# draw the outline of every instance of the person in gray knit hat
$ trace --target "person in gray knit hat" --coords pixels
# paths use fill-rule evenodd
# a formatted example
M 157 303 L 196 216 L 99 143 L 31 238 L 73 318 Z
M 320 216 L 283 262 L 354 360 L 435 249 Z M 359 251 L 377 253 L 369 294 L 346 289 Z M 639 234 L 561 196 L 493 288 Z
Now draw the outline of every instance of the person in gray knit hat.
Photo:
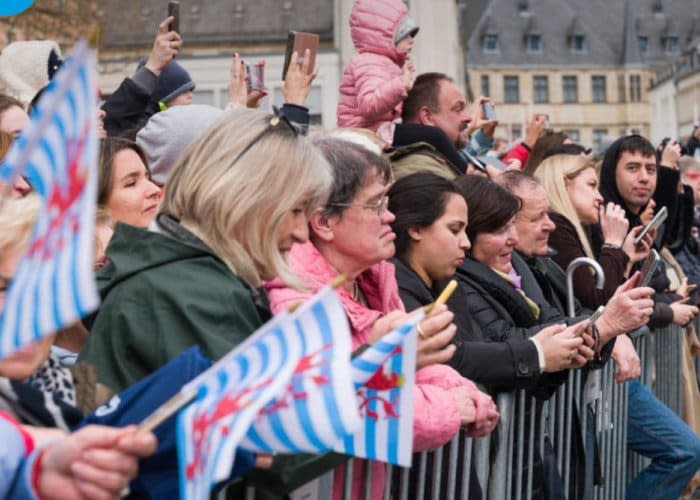
M 225 111 L 212 106 L 192 104 L 187 106 L 177 106 L 169 108 L 151 117 L 147 123 L 136 135 L 136 142 L 145 152 L 151 171 L 151 180 L 160 186 L 166 184 L 170 172 L 186 149 L 191 144 L 215 123 L 224 116 Z

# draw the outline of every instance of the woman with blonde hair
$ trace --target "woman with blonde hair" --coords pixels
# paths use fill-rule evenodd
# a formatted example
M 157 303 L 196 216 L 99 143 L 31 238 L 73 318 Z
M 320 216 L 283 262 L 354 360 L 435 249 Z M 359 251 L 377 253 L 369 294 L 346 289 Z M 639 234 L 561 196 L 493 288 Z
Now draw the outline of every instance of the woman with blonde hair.
M 562 154 L 545 159 L 535 173 L 535 177 L 540 181 L 548 196 L 551 211 L 550 216 L 557 228 L 549 235 L 549 245 L 557 252 L 552 258 L 564 269 L 576 258 L 583 256 L 595 259 L 601 264 L 606 276 L 605 285 L 602 290 L 596 289 L 595 276 L 585 266 L 577 269 L 574 275 L 574 293 L 584 306 L 593 309 L 609 300 L 615 292 L 616 288 L 626 280 L 633 265 L 643 259 L 648 252 L 650 240 L 638 249 L 633 242 L 642 227 L 635 228 L 628 233 L 629 225 L 621 206 L 611 203 L 603 207 L 603 198 L 598 190 L 599 180 L 595 164 L 587 156 Z M 599 223 L 604 243 L 600 249 L 593 249 L 588 228 Z
M 262 281 L 277 277 L 297 282 L 286 261 L 286 255 L 294 244 L 308 239 L 307 220 L 311 212 L 325 201 L 331 182 L 331 174 L 325 159 L 307 138 L 299 136 L 297 128 L 283 116 L 269 116 L 256 111 L 235 111 L 227 115 L 190 146 L 174 169 L 155 226 L 148 230 L 118 224 L 107 252 L 108 262 L 98 276 L 103 303 L 91 330 L 91 336 L 80 357 L 97 367 L 99 382 L 114 390 L 122 390 L 145 377 L 191 346 L 198 344 L 209 358 L 217 359 L 229 351 L 269 319 L 270 313 L 260 287 Z

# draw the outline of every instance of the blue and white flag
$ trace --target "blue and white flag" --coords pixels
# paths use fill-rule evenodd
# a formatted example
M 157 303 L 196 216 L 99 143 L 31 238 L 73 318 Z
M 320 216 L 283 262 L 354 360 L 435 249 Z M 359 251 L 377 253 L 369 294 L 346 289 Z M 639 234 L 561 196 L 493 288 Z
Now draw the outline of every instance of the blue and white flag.
M 347 436 L 334 447 L 335 451 L 349 455 L 386 462 L 405 467 L 410 467 L 413 449 L 413 400 L 415 384 L 416 352 L 416 326 L 425 314 L 421 313 L 411 317 L 409 321 L 384 336 L 358 356 L 352 360 L 353 378 L 363 423 L 358 432 Z
M 197 400 L 178 414 L 177 430 L 181 499 L 208 499 L 212 485 L 229 478 L 236 449 L 252 422 L 263 406 L 285 389 L 301 357 L 302 347 L 296 337 L 293 323 L 286 314 L 270 321 L 229 354 L 183 388 L 184 392 L 197 388 Z
M 297 336 L 302 347 L 302 357 L 285 391 L 263 408 L 241 443 L 242 447 L 251 451 L 284 453 L 321 452 L 330 450 L 337 441 L 347 434 L 355 432 L 361 424 L 350 370 L 351 334 L 346 315 L 337 293 L 331 287 L 327 287 L 300 307 L 293 315 Z
M 0 321 L 0 359 L 25 346 L 68 326 L 96 309 L 99 303 L 93 272 L 95 211 L 97 182 L 97 117 L 95 55 L 82 41 L 56 76 L 39 102 L 28 126 L 12 147 L 0 169 L 0 181 L 10 184 L 20 175 L 24 175 L 42 200 L 42 209 L 32 235 L 29 250 L 20 263 L 9 290 Z

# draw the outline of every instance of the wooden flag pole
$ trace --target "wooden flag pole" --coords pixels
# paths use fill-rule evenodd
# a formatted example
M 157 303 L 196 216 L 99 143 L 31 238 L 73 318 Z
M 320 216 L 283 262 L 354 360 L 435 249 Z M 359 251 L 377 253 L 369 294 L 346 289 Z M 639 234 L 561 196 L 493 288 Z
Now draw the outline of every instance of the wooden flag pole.
M 172 397 L 139 424 L 136 432 L 151 432 L 169 418 L 175 414 L 194 399 L 197 391 L 192 389 L 179 392 Z M 335 289 L 339 288 L 347 279 L 345 275 L 339 275 L 328 285 Z M 298 303 L 289 308 L 290 313 L 296 311 L 303 303 Z

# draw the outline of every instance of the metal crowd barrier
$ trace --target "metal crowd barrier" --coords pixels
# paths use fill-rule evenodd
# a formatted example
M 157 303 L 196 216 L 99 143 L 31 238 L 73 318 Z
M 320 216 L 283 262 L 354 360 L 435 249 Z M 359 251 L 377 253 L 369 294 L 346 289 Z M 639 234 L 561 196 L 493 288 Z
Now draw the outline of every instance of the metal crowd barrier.
M 627 385 L 615 382 L 615 364 L 610 360 L 602 370 L 589 372 L 589 379 L 595 372 L 596 386 L 587 388 L 583 370 L 571 371 L 567 380 L 550 400 L 542 405 L 524 391 L 498 394 L 496 400 L 501 416 L 499 427 L 489 438 L 472 439 L 459 435 L 441 449 L 415 454 L 412 468 L 387 467 L 383 498 L 387 500 L 430 499 L 461 499 L 469 497 L 475 474 L 484 498 L 490 500 L 516 499 L 531 500 L 538 458 L 544 455 L 545 437 L 550 441 L 556 456 L 556 462 L 567 493 L 573 481 L 571 451 L 575 425 L 580 425 L 579 431 L 585 446 L 588 421 L 586 404 L 591 404 L 595 415 L 595 433 L 602 484 L 597 486 L 586 484 L 586 498 L 598 500 L 624 500 L 627 483 L 649 464 L 648 459 L 627 451 Z M 631 335 L 642 362 L 641 382 L 650 387 L 659 398 L 678 414 L 682 414 L 682 363 L 683 333 L 680 328 L 674 326 L 651 331 L 645 328 Z M 333 498 L 333 471 L 291 494 L 292 500 L 309 500 Z M 364 465 L 363 461 L 351 460 L 346 464 L 343 500 L 352 499 L 351 480 L 354 467 Z M 361 498 L 371 500 L 372 476 L 367 474 Z M 246 498 L 251 500 L 257 496 L 250 489 Z M 592 450 L 584 449 L 587 457 Z

